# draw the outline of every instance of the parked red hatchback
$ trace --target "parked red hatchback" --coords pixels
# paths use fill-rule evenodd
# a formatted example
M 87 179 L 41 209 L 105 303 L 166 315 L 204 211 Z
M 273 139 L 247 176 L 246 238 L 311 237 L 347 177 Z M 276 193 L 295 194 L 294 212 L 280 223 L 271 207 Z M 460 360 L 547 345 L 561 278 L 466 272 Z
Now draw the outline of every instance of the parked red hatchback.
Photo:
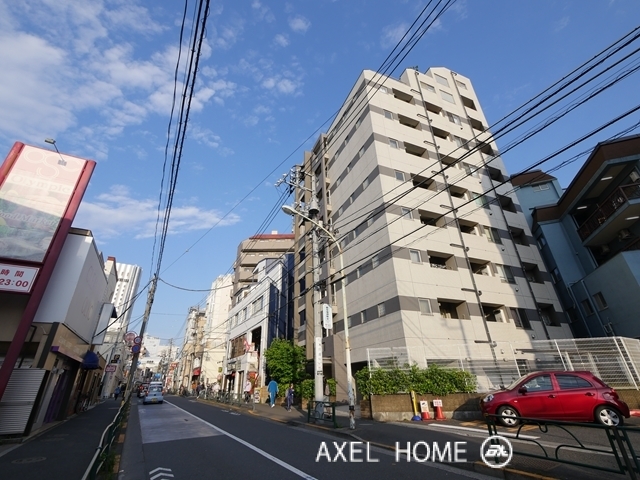
M 590 372 L 584 371 L 546 371 L 531 373 L 520 378 L 504 389 L 490 393 L 481 400 L 482 413 L 499 415 L 498 421 L 503 425 L 509 427 L 516 426 L 520 421 L 515 417 L 582 422 L 598 422 L 605 425 L 618 426 L 623 424 L 623 418 L 629 418 L 630 414 L 628 405 L 618 397 L 616 391 Z

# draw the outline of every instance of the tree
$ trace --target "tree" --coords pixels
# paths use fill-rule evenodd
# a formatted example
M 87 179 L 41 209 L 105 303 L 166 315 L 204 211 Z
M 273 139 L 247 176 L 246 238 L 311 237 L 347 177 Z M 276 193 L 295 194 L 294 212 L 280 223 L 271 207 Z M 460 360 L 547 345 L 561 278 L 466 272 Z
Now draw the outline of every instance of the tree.
M 304 348 L 293 344 L 292 341 L 281 339 L 274 339 L 270 347 L 264 353 L 269 376 L 277 382 L 281 388 L 286 388 L 291 383 L 298 384 L 306 377 L 305 366 L 306 358 Z

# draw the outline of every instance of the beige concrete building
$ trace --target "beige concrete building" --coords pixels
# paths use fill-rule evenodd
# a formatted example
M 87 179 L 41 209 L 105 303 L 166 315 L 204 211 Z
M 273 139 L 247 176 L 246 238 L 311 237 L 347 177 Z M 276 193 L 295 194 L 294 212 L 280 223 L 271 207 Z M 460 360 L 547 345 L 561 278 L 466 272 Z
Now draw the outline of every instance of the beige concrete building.
M 399 347 L 411 352 L 408 359 L 419 364 L 484 361 L 496 367 L 511 351 L 499 348 L 500 341 L 529 342 L 534 339 L 571 337 L 571 331 L 520 206 L 470 80 L 445 68 L 432 68 L 423 73 L 408 68 L 398 80 L 366 70 L 360 75 L 326 135 L 321 135 L 311 152 L 306 153 L 303 166 L 304 187 L 296 190 L 297 206 L 304 208 L 315 194 L 320 210 L 318 219 L 338 237 L 344 257 L 352 364 L 355 371 L 376 355 L 375 362 L 396 361 L 376 348 Z M 338 379 L 338 397 L 344 396 L 344 314 L 342 310 L 338 249 L 323 238 L 320 249 L 322 302 L 333 306 L 334 330 L 324 332 L 325 374 Z M 299 343 L 307 345 L 308 359 L 313 358 L 313 282 L 309 223 L 297 216 L 293 224 L 296 241 L 295 334 Z M 485 365 L 483 381 L 494 385 L 505 381 L 491 373 L 492 367 Z
M 292 234 L 279 234 L 276 230 L 268 234 L 260 234 L 252 236 L 240 243 L 238 247 L 236 260 L 234 263 L 233 286 L 232 291 L 232 304 L 236 305 L 240 296 L 246 294 L 248 287 L 257 281 L 254 274 L 255 268 L 260 261 L 266 258 L 279 258 L 292 249 L 294 237 Z

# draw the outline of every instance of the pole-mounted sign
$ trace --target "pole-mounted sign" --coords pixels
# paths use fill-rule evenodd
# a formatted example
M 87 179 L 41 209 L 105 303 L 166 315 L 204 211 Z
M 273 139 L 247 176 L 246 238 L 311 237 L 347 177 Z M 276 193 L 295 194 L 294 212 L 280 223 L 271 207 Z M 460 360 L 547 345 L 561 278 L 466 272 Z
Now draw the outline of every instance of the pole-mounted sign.
M 333 317 L 332 308 L 331 306 L 327 304 L 323 304 L 322 309 L 322 324 L 324 329 L 331 330 L 333 327 Z

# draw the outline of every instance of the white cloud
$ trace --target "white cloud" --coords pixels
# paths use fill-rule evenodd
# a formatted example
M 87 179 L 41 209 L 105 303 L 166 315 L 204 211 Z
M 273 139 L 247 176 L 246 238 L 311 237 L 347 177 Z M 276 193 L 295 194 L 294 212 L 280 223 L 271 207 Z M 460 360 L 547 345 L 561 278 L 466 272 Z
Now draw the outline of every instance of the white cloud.
M 301 15 L 297 15 L 289 18 L 289 25 L 292 30 L 297 33 L 304 33 L 311 27 L 311 22 Z
M 287 36 L 283 34 L 277 34 L 274 38 L 274 42 L 281 47 L 287 47 L 290 43 Z
M 256 1 L 252 2 L 251 6 L 254 12 L 254 14 L 259 21 L 265 21 L 268 23 L 275 21 L 275 17 L 268 7 L 264 6 L 261 2 L 256 0 Z
M 558 32 L 566 28 L 570 21 L 570 16 L 566 16 L 556 22 L 555 23 L 554 32 Z
M 137 239 L 153 237 L 155 232 L 158 204 L 157 198 L 141 199 L 133 198 L 128 187 L 123 185 L 113 185 L 107 193 L 100 194 L 94 201 L 84 200 L 79 210 L 75 224 L 91 230 L 99 238 L 106 239 L 124 236 Z M 233 225 L 240 221 L 240 217 L 234 214 L 230 214 L 222 220 L 222 214 L 214 209 L 206 210 L 193 205 L 186 205 L 180 206 L 174 205 L 171 214 L 168 234 L 176 234 L 188 231 L 207 230 L 216 225 L 221 226 Z
M 387 26 L 383 28 L 380 42 L 382 47 L 386 49 L 394 47 L 402 38 L 406 32 L 409 26 L 407 23 L 402 23 L 400 24 Z

